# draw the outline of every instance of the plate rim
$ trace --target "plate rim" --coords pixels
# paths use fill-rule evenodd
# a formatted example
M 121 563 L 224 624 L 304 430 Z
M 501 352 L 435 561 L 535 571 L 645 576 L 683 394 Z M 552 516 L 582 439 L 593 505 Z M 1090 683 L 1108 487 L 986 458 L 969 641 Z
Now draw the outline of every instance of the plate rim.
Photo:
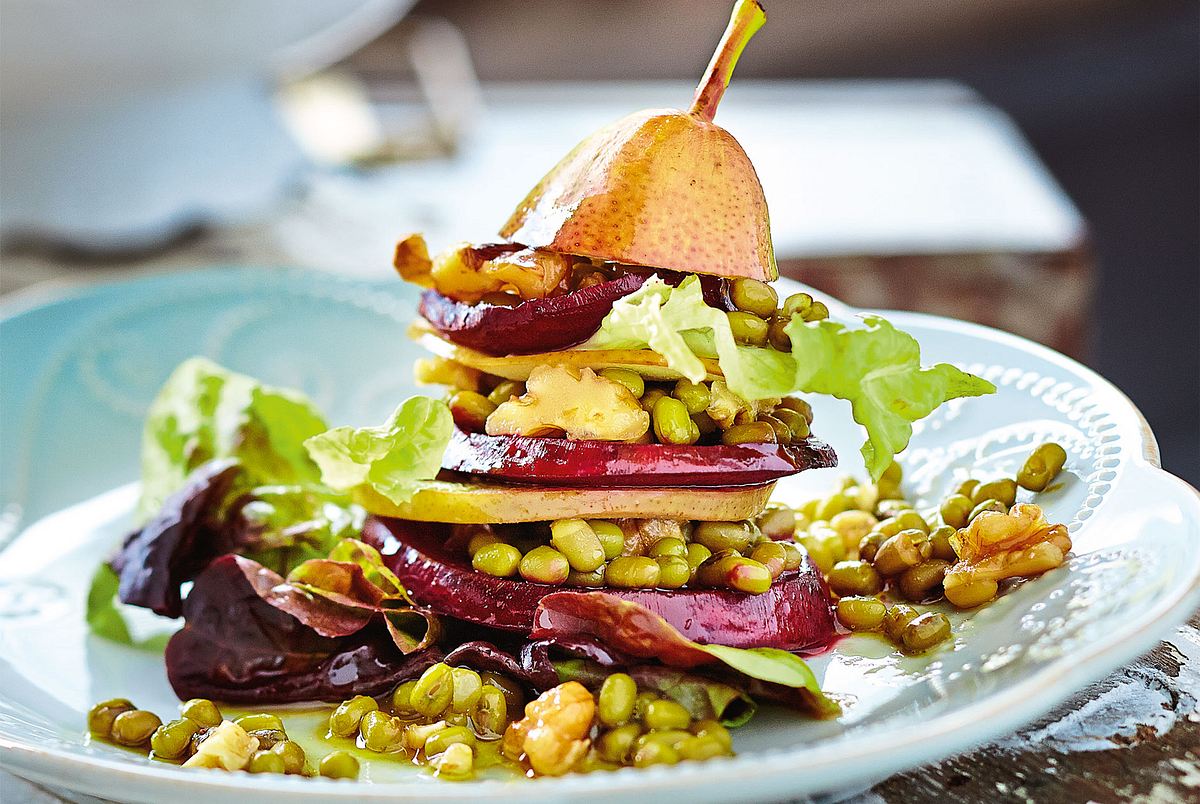
M 923 721 L 923 740 L 884 749 L 868 740 L 839 745 L 837 757 L 819 743 L 798 748 L 776 748 L 702 764 L 614 771 L 595 779 L 585 775 L 522 782 L 515 791 L 512 782 L 489 780 L 449 785 L 424 782 L 384 782 L 351 786 L 331 780 L 258 778 L 237 774 L 200 774 L 181 776 L 176 767 L 159 768 L 47 746 L 37 746 L 0 735 L 0 767 L 26 778 L 52 784 L 91 785 L 89 791 L 119 790 L 112 785 L 135 785 L 128 793 L 162 784 L 213 794 L 280 793 L 309 800 L 344 794 L 371 801 L 411 796 L 438 801 L 471 800 L 480 796 L 516 794 L 526 799 L 544 800 L 566 795 L 588 798 L 614 798 L 626 794 L 689 790 L 703 797 L 709 784 L 740 785 L 745 794 L 784 794 L 792 773 L 777 774 L 777 760 L 789 757 L 801 760 L 794 769 L 828 778 L 807 792 L 836 789 L 854 782 L 854 768 L 871 759 L 870 779 L 881 778 L 1000 736 L 1038 718 L 1073 693 L 1146 652 L 1186 618 L 1200 602 L 1200 571 L 1199 567 L 1136 620 L 1111 630 L 1069 655 L 1059 656 L 1020 681 L 962 706 L 950 708 Z M 1130 456 L 1127 470 L 1171 489 L 1181 504 L 1193 506 L 1200 516 L 1200 492 L 1159 465 L 1157 441 L 1143 414 L 1126 394 L 1094 370 L 1046 346 L 993 327 L 926 313 L 842 306 L 847 313 L 880 312 L 896 323 L 910 321 L 919 326 L 983 338 L 1035 355 L 1106 392 L 1135 419 L 1141 452 Z M 134 276 L 45 288 L 41 282 L 0 299 L 0 323 L 58 304 L 148 283 L 193 279 L 212 274 L 248 274 L 277 281 L 297 276 L 312 281 L 386 289 L 389 283 L 310 269 L 279 266 L 217 265 L 179 270 L 146 271 Z M 800 285 L 794 280 L 780 278 L 785 285 Z

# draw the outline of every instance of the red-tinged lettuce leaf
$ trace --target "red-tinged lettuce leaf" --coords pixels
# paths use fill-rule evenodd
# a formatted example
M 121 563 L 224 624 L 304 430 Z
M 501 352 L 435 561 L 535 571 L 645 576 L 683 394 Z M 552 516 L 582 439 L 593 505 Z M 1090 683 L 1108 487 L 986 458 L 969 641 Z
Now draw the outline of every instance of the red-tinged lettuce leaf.
M 272 606 L 288 613 L 323 636 L 338 637 L 355 633 L 374 621 L 382 624 L 401 653 L 418 651 L 435 644 L 442 634 L 440 621 L 432 612 L 409 604 L 406 598 L 389 597 L 367 580 L 359 565 L 322 559 L 306 562 L 291 573 L 287 580 L 249 560 L 238 556 L 252 586 L 263 600 Z
M 702 645 L 685 638 L 662 618 L 640 605 L 602 592 L 559 592 L 543 597 L 535 615 L 531 639 L 554 639 L 568 637 L 589 636 L 600 639 L 617 650 L 642 659 L 656 659 L 667 666 L 685 669 L 720 663 L 747 678 L 802 691 L 807 709 L 821 716 L 837 713 L 838 707 L 821 692 L 818 681 L 806 663 L 793 653 L 773 648 L 741 649 L 718 645 Z
M 165 658 L 169 680 L 180 698 L 205 697 L 237 703 L 280 703 L 310 701 L 340 701 L 357 694 L 383 695 L 400 682 L 414 678 L 443 657 L 437 647 L 429 647 L 404 655 L 380 623 L 371 623 L 342 637 L 325 636 L 273 602 L 285 602 L 288 607 L 300 606 L 299 600 L 272 592 L 283 578 L 245 558 L 226 554 L 212 563 L 198 576 L 183 606 L 185 625 L 168 643 Z M 329 634 L 349 629 L 351 621 L 334 617 L 320 622 Z M 310 622 L 320 618 L 308 612 Z
M 410 603 L 412 602 L 400 580 L 385 563 L 379 551 L 362 540 L 347 538 L 337 543 L 329 555 L 329 560 L 352 563 L 360 567 L 367 581 L 380 589 L 386 598 L 402 598 Z
M 231 458 L 204 463 L 191 473 L 182 487 L 169 495 L 160 510 L 140 529 L 130 535 L 109 562 L 113 572 L 98 571 L 88 598 L 88 620 L 96 633 L 118 641 L 131 642 L 129 630 L 106 587 L 111 586 L 111 573 L 116 575 L 117 598 L 123 603 L 147 608 L 165 617 L 178 617 L 181 612 L 181 586 L 195 577 L 215 557 L 231 552 L 246 554 L 278 571 L 285 571 L 308 556 L 325 555 L 344 532 L 361 533 L 362 515 L 331 493 L 315 488 L 281 487 L 247 488 L 246 468 Z M 393 592 L 395 580 L 379 559 L 368 575 L 373 580 L 382 573 L 391 579 L 380 582 L 387 594 Z M 357 560 L 360 550 L 356 549 L 346 560 Z
M 442 633 L 439 619 L 430 611 L 414 605 L 394 574 L 384 566 L 380 554 L 372 547 L 358 540 L 346 539 L 335 546 L 328 559 L 316 559 L 304 562 L 290 573 L 286 583 L 272 589 L 270 593 L 281 595 L 283 604 L 295 607 L 300 599 L 309 599 L 313 604 L 292 613 L 303 621 L 310 611 L 324 612 L 331 605 L 341 608 L 348 620 L 353 612 L 369 621 L 378 614 L 398 648 L 405 653 L 422 649 L 437 642 Z M 317 631 L 321 630 L 318 624 L 310 623 Z
M 531 667 L 554 669 L 556 661 L 568 657 L 582 659 L 610 668 L 630 667 L 638 664 L 638 659 L 619 651 L 599 640 L 588 636 L 577 635 L 549 640 L 539 640 L 526 643 L 521 649 L 522 664 Z
M 744 690 L 730 684 L 673 668 L 656 665 L 641 664 L 628 667 L 623 670 L 633 678 L 640 690 L 652 691 L 669 698 L 684 706 L 695 719 L 716 719 L 730 727 L 744 726 L 757 711 L 757 704 Z M 615 669 L 601 663 L 580 659 L 567 659 L 553 662 L 559 682 L 576 681 L 595 692 Z
M 347 497 L 315 484 L 292 484 L 255 486 L 245 489 L 230 502 L 223 523 L 231 541 L 239 546 L 238 551 L 283 574 L 307 559 L 325 557 L 338 540 L 360 536 L 366 513 L 362 508 L 350 502 Z
M 292 617 L 321 636 L 329 638 L 345 637 L 363 630 L 376 616 L 376 608 L 365 602 L 360 603 L 345 595 L 335 595 L 338 599 L 331 599 L 322 594 L 315 594 L 300 586 L 292 584 L 276 573 L 243 556 L 232 555 L 233 563 L 243 575 L 246 584 L 269 606 Z M 195 592 L 194 586 L 188 600 Z M 319 562 L 327 565 L 333 562 Z
M 366 579 L 361 567 L 355 564 L 327 559 L 315 559 L 304 562 L 287 575 L 287 585 L 306 594 L 320 597 L 336 605 L 373 612 L 378 611 L 386 598 L 382 590 Z
M 395 646 L 403 653 L 407 654 L 421 651 L 438 643 L 442 633 L 440 621 L 437 615 L 425 609 L 413 607 L 404 609 L 390 610 L 385 609 L 381 615 L 387 630 Z
M 235 548 L 216 521 L 216 511 L 242 470 L 236 462 L 228 460 L 205 463 L 189 476 L 183 487 L 168 496 L 161 509 L 142 529 L 129 536 L 120 550 L 110 563 L 119 578 L 118 595 L 121 602 L 146 608 L 166 617 L 179 617 L 181 610 L 181 585 L 195 577 L 212 559 Z

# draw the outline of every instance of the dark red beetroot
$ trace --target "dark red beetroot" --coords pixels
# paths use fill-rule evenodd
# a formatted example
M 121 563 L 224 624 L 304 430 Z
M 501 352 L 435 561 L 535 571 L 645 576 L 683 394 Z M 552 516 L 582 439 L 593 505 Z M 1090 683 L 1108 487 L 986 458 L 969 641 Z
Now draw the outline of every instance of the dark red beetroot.
M 450 299 L 433 290 L 424 291 L 418 311 L 437 331 L 452 342 L 492 355 L 529 354 L 561 349 L 583 342 L 596 331 L 615 301 L 631 293 L 643 284 L 645 277 L 633 274 L 626 274 L 614 280 L 559 296 L 522 302 L 513 308 L 482 303 L 470 305 Z
M 512 307 L 493 305 L 483 302 L 473 305 L 453 300 L 433 290 L 424 291 L 420 300 L 419 312 L 441 335 L 454 343 L 494 356 L 541 353 L 562 349 L 581 343 L 593 335 L 616 301 L 638 289 L 650 275 L 657 274 L 668 284 L 677 285 L 688 275 L 674 272 L 649 269 L 629 269 L 626 273 L 614 280 L 558 296 L 526 301 Z M 733 310 L 728 293 L 728 279 L 701 275 L 704 298 L 708 304 L 719 309 Z
M 819 572 L 807 560 L 800 570 L 783 574 L 766 593 L 755 595 L 722 590 L 603 590 L 622 598 L 634 601 L 662 617 L 687 638 L 705 644 L 720 644 L 738 647 L 772 647 L 790 650 L 823 649 L 835 636 L 828 590 Z M 505 630 L 529 633 L 538 603 L 545 596 L 565 588 L 498 578 L 474 571 L 463 554 L 450 552 L 444 545 L 448 529 L 442 525 L 372 517 L 366 521 L 363 538 L 382 552 L 385 561 L 417 602 L 445 615 Z
M 522 483 L 598 487 L 691 486 L 743 485 L 767 482 L 808 469 L 837 466 L 837 458 L 831 446 L 813 437 L 796 444 L 753 443 L 740 445 L 688 446 L 591 441 L 575 441 L 563 438 L 493 436 L 456 430 L 442 460 L 443 469 Z

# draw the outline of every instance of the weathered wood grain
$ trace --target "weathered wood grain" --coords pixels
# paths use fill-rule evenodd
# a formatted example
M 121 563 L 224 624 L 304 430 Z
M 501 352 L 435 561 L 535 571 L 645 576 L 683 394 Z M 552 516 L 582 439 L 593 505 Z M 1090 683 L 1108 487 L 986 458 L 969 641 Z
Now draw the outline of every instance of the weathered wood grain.
M 929 766 L 894 776 L 853 800 L 857 802 L 941 802 L 1021 801 L 1038 802 L 1200 802 L 1200 617 L 1199 613 L 1150 653 L 1077 694 L 1045 718 L 1011 736 Z M 919 740 L 920 726 L 914 723 L 914 738 Z

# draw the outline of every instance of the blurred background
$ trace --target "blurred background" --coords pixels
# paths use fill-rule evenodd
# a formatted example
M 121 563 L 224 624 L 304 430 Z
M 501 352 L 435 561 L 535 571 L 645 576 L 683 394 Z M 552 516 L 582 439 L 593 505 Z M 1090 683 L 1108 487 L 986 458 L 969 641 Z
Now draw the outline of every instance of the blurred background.
M 402 232 L 425 230 L 435 248 L 457 239 L 487 240 L 534 181 L 576 141 L 599 125 L 640 107 L 685 105 L 729 14 L 729 0 L 260 0 L 157 4 L 120 0 L 93 7 L 74 3 L 0 0 L 0 291 L 8 295 L 38 287 L 218 263 L 293 264 L 386 278 L 391 246 Z M 770 21 L 743 57 L 718 119 L 742 141 L 764 179 L 781 270 L 856 305 L 920 310 L 971 319 L 1023 334 L 1082 360 L 1116 383 L 1137 402 L 1158 435 L 1164 467 L 1200 484 L 1200 6 L 1192 0 L 978 0 L 969 4 L 921 0 L 776 0 L 767 4 Z

